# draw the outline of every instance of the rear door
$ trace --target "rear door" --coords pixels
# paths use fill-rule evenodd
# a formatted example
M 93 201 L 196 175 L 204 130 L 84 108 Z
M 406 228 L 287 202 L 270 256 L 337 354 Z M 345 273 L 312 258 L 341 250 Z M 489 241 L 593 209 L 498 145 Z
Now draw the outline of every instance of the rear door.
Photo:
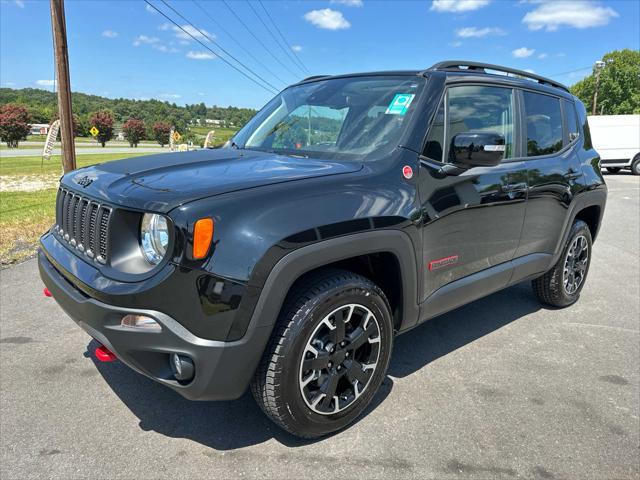
M 446 284 L 512 259 L 518 246 L 525 212 L 527 182 L 526 164 L 520 157 L 517 93 L 513 88 L 488 85 L 465 85 L 449 87 L 431 126 L 422 157 L 419 188 L 423 222 L 423 299 Z M 471 131 L 497 133 L 505 138 L 504 156 L 500 165 L 492 167 L 474 167 L 457 176 L 443 176 L 439 174 L 440 167 L 447 162 L 449 147 L 456 134 Z
M 554 253 L 557 247 L 568 217 L 568 209 L 576 193 L 583 188 L 584 181 L 576 146 L 578 142 L 578 126 L 574 103 L 555 96 L 525 90 L 521 92 L 523 124 L 526 137 L 526 150 L 529 190 L 529 196 L 521 243 L 515 256 L 521 256 L 532 253 Z

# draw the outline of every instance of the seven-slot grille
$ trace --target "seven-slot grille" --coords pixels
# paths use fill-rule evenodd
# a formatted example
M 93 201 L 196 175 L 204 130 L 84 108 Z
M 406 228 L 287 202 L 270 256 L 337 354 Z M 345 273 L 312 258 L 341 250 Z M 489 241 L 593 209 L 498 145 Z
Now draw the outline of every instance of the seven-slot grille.
M 64 239 L 71 246 L 84 253 L 90 258 L 94 258 L 99 262 L 105 264 L 108 258 L 108 227 L 112 211 L 110 207 L 105 206 L 64 188 L 59 188 L 56 203 L 56 225 L 54 229 L 60 238 Z

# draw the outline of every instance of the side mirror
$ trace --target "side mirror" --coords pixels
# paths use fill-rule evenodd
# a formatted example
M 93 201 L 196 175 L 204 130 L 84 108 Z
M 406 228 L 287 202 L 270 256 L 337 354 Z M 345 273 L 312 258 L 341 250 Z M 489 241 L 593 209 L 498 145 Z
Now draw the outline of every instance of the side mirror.
M 505 153 L 505 140 L 503 136 L 497 133 L 491 132 L 476 132 L 470 131 L 457 134 L 452 138 L 449 154 L 449 163 L 466 170 L 474 167 L 485 166 L 495 166 L 499 164 L 503 158 Z

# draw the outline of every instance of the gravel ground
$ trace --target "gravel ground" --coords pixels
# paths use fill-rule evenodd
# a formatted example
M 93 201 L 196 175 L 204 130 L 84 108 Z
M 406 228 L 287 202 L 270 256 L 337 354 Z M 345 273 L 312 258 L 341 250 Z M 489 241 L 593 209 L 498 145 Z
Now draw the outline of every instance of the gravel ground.
M 53 300 L 44 298 L 34 259 L 0 272 L 0 449 L 1 478 L 300 478 L 304 477 L 457 479 L 516 478 L 567 479 L 639 478 L 640 336 L 639 178 L 623 174 L 607 177 L 610 193 L 603 227 L 595 248 L 590 274 L 579 303 L 565 310 L 542 309 L 533 296 L 529 284 L 517 285 L 436 319 L 397 339 L 389 375 L 366 415 L 348 430 L 319 441 L 303 442 L 279 430 L 263 416 L 249 395 L 232 402 L 192 403 L 119 363 L 96 364 L 88 352 L 96 345 L 63 313 Z

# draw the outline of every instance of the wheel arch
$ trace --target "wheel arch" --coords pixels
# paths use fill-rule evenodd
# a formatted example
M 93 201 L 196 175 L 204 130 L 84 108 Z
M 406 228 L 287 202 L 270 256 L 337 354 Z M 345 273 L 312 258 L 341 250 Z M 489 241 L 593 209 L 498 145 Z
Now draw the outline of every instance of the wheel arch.
M 418 318 L 418 286 L 417 265 L 414 246 L 408 234 L 398 230 L 380 230 L 349 235 L 327 240 L 303 247 L 284 256 L 272 269 L 265 282 L 252 314 L 248 328 L 274 325 L 276 321 L 287 295 L 296 282 L 303 281 L 306 274 L 329 267 L 337 267 L 356 272 L 374 281 L 385 292 L 393 306 L 395 328 L 399 330 L 415 324 Z M 382 280 L 384 274 L 390 272 L 396 274 L 389 278 Z M 395 264 L 396 272 L 392 272 Z M 395 285 L 398 280 L 401 285 Z
M 606 203 L 607 192 L 606 185 L 593 190 L 585 192 L 577 196 L 570 208 L 563 231 L 563 235 L 559 238 L 551 265 L 555 264 L 561 253 L 571 231 L 571 227 L 576 219 L 584 221 L 589 227 L 593 242 L 595 241 L 601 225 Z

